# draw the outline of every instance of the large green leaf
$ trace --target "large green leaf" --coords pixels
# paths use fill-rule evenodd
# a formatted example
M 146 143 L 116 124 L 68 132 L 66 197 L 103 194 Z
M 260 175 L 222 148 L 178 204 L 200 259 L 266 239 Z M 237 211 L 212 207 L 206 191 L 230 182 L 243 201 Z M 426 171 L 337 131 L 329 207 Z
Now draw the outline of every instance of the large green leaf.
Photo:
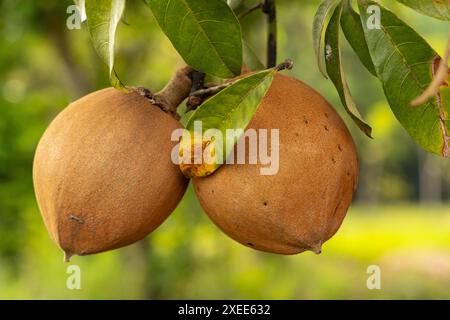
M 439 155 L 450 156 L 450 149 L 448 148 L 449 132 L 450 127 L 448 122 L 449 108 L 448 98 L 438 95 L 426 103 L 414 108 L 410 103 L 414 98 L 419 96 L 428 86 L 432 82 L 434 61 L 439 58 L 437 54 L 427 43 L 423 38 L 390 11 L 380 6 L 381 14 L 381 29 L 369 29 L 367 24 L 363 23 L 366 39 L 378 76 L 382 83 L 387 98 L 391 108 L 399 121 L 415 141 L 426 150 Z M 367 11 L 368 5 L 379 5 L 374 2 L 359 1 L 360 12 L 362 21 L 366 21 L 369 17 Z
M 227 146 L 233 146 L 239 138 L 251 120 L 272 82 L 276 70 L 272 69 L 258 72 L 239 80 L 206 101 L 196 110 L 190 118 L 185 128 L 191 133 L 200 131 L 196 127 L 196 123 L 201 122 L 203 133 L 211 128 L 219 131 L 224 139 L 215 147 L 217 159 L 213 164 L 209 165 L 203 164 L 195 168 L 195 173 L 190 173 L 181 166 L 184 173 L 193 176 L 203 176 L 211 174 L 223 164 L 230 154 L 227 151 Z M 204 146 L 205 141 L 187 141 L 184 137 L 181 142 L 181 147 L 201 144 Z M 227 140 L 227 129 L 242 130 L 242 132 L 237 131 L 238 134 Z M 218 150 L 221 146 L 222 150 Z
M 325 68 L 323 62 L 323 32 L 326 28 L 328 20 L 333 10 L 338 3 L 339 0 L 326 0 L 321 3 L 314 17 L 313 24 L 313 36 L 314 48 L 319 69 L 323 76 L 327 79 Z
M 115 88 L 122 89 L 126 89 L 119 79 L 114 69 L 114 53 L 115 39 L 117 26 L 122 16 L 125 6 L 125 0 L 85 0 L 85 6 L 88 26 L 91 38 L 95 48 L 100 57 L 109 66 L 110 78 L 111 83 Z
M 252 48 L 245 40 L 243 43 L 244 48 L 243 55 L 244 64 L 248 71 L 253 71 L 262 70 L 266 68 Z
M 396 0 L 401 3 L 408 6 L 417 11 L 435 18 L 443 20 L 450 20 L 450 4 L 448 0 Z
M 346 111 L 357 125 L 367 136 L 371 137 L 371 128 L 362 118 L 352 97 L 345 77 L 340 55 L 339 24 L 343 8 L 343 3 L 334 9 L 335 10 L 331 18 L 325 33 L 325 45 L 326 67 L 327 73 L 337 90 Z
M 359 14 L 352 9 L 351 0 L 345 0 L 342 14 L 341 19 L 341 27 L 346 38 L 355 52 L 358 56 L 360 60 L 369 72 L 376 76 L 376 71 L 372 61 L 368 47 L 365 39 L 364 32 Z
M 200 71 L 223 78 L 229 78 L 240 74 L 242 63 L 242 38 L 240 24 L 230 7 L 222 0 L 209 0 L 205 1 L 193 0 L 146 0 L 160 26 L 187 64 Z

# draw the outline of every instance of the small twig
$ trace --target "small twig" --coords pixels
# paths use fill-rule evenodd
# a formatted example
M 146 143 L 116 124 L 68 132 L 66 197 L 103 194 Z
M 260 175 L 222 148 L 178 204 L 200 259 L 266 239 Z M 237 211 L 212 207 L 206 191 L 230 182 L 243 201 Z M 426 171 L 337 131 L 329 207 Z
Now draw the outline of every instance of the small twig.
M 194 110 L 203 103 L 204 100 L 209 97 L 216 94 L 235 83 L 238 79 L 231 81 L 221 84 L 212 86 L 192 92 L 190 95 L 189 101 L 196 102 L 188 106 L 188 111 Z M 294 67 L 294 61 L 291 59 L 287 59 L 273 68 L 275 71 L 290 70 Z
M 191 93 L 203 88 L 204 87 L 205 73 L 195 70 L 191 73 L 192 84 L 191 91 Z
M 263 2 L 257 4 L 252 7 L 251 7 L 247 10 L 241 13 L 238 17 L 239 19 L 243 19 L 244 18 L 248 15 L 255 11 L 260 9 L 263 8 Z
M 210 86 L 206 88 L 200 89 L 191 93 L 187 104 L 187 111 L 191 111 L 194 110 L 204 102 L 207 98 L 212 96 L 216 94 L 233 84 L 236 81 L 229 81 L 227 82 L 222 84 Z
M 191 75 L 192 83 L 191 92 L 190 90 L 190 95 L 186 104 L 187 109 L 188 111 L 193 110 L 202 103 L 203 100 L 198 97 L 195 96 L 191 93 L 193 93 L 204 88 L 205 73 L 195 70 L 194 70 Z
M 286 70 L 290 70 L 292 69 L 294 65 L 294 61 L 291 59 L 286 59 L 285 61 L 277 65 L 277 66 L 273 68 L 278 71 Z
M 275 0 L 264 0 L 262 8 L 263 12 L 267 15 L 268 26 L 267 53 L 267 68 L 271 68 L 276 66 L 277 56 L 277 28 L 276 11 Z
M 190 96 L 202 98 L 208 97 L 217 93 L 228 87 L 235 82 L 227 82 L 225 83 L 207 88 L 198 90 L 190 94 L 192 95 Z

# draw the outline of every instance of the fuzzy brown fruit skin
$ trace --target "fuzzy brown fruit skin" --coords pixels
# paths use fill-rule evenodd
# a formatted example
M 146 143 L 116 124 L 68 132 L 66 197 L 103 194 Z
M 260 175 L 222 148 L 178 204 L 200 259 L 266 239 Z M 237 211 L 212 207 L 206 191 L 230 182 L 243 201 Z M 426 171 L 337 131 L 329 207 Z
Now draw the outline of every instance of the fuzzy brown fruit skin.
M 177 143 L 171 141 L 171 132 L 180 127 L 177 121 L 144 98 L 136 93 L 123 93 L 112 88 L 95 92 L 72 103 L 55 118 L 42 137 L 36 151 L 33 169 L 33 175 L 36 197 L 47 228 L 54 241 L 62 248 L 68 257 L 74 254 L 83 255 L 106 251 L 128 245 L 141 239 L 160 225 L 176 207 L 185 192 L 188 182 L 171 160 L 171 150 Z
M 224 165 L 210 177 L 193 179 L 195 190 L 201 205 L 213 222 L 232 238 L 245 245 L 259 250 L 282 254 L 294 254 L 309 250 L 320 253 L 322 244 L 333 236 L 341 225 L 356 189 L 358 177 L 358 162 L 354 143 L 350 134 L 341 118 L 323 97 L 307 85 L 293 78 L 281 75 L 276 75 L 271 87 L 248 127 L 256 129 L 279 129 L 280 143 L 278 175 L 260 175 L 261 164 Z

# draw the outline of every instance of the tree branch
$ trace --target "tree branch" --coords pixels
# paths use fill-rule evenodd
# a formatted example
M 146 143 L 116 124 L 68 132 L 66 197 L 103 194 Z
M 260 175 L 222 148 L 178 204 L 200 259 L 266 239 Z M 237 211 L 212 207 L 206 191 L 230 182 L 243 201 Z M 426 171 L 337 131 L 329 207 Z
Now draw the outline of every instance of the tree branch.
M 168 113 L 178 120 L 177 108 L 183 100 L 189 96 L 192 86 L 192 73 L 195 71 L 190 67 L 185 67 L 176 71 L 176 72 L 166 86 L 160 91 L 154 94 L 148 89 L 141 87 L 134 88 L 134 91 L 150 100 L 151 103 L 160 107 L 163 111 Z
M 268 26 L 267 53 L 267 67 L 270 68 L 276 66 L 277 56 L 277 28 L 276 11 L 275 0 L 264 0 L 262 8 L 263 12 L 267 15 Z

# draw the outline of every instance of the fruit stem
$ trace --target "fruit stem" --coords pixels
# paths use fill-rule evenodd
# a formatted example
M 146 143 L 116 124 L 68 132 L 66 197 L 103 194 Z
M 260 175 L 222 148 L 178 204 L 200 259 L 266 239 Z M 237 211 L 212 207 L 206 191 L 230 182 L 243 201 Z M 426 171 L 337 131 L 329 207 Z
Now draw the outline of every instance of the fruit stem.
M 206 74 L 202 72 L 195 70 L 194 70 L 191 75 L 192 80 L 192 84 L 189 98 L 186 104 L 187 109 L 188 111 L 193 110 L 202 103 L 203 100 L 198 97 L 194 96 L 193 93 L 204 88 L 204 83 Z
M 172 78 L 162 90 L 154 94 L 152 94 L 149 90 L 140 88 L 137 90 L 140 94 L 145 96 L 154 104 L 160 107 L 164 111 L 172 115 L 175 119 L 179 120 L 179 116 L 177 113 L 177 108 L 181 103 L 185 99 L 188 97 L 191 90 L 192 84 L 192 74 L 194 71 L 191 67 L 187 66 L 176 71 Z
M 285 61 L 279 64 L 275 67 L 273 68 L 277 71 L 287 70 L 291 70 L 292 69 L 294 65 L 294 61 L 291 59 L 286 59 Z
M 68 263 L 73 255 L 74 254 L 72 254 L 69 252 L 64 251 L 64 262 Z
M 320 242 L 312 246 L 311 247 L 311 251 L 318 255 L 321 254 L 322 250 L 322 246 Z

